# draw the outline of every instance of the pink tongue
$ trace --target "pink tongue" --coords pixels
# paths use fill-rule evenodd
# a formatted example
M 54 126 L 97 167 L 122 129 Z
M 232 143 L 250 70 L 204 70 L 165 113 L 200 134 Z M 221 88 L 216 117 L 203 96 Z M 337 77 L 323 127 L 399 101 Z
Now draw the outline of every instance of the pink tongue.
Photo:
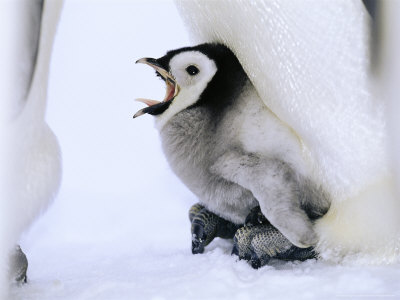
M 135 100 L 141 102 L 142 102 L 149 106 L 150 106 L 160 103 L 160 101 L 153 100 L 149 99 L 139 98 Z
M 169 82 L 167 80 L 167 87 L 165 97 L 163 101 L 164 102 L 166 102 L 173 98 L 175 90 L 175 86 Z

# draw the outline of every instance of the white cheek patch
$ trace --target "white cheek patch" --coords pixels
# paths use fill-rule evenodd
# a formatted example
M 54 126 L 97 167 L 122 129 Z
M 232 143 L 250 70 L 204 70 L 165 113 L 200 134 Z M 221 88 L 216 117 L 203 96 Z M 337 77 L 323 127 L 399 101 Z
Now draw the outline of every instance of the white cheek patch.
M 162 114 L 156 117 L 156 126 L 160 131 L 166 123 L 176 114 L 197 102 L 200 96 L 217 71 L 217 68 L 213 60 L 210 59 L 205 55 L 197 51 L 189 51 L 178 54 L 170 60 L 170 66 L 172 73 L 180 87 L 180 91 L 179 93 L 172 102 L 169 108 Z M 193 76 L 189 75 L 186 71 L 186 68 L 190 65 L 195 65 L 200 71 L 197 75 Z

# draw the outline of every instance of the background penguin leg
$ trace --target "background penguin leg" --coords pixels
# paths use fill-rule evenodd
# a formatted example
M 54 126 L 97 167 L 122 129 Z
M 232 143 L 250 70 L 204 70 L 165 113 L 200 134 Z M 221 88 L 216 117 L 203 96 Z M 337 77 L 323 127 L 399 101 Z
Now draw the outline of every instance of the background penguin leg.
M 239 226 L 236 225 L 220 217 L 209 211 L 203 206 L 199 204 L 194 204 L 189 211 L 189 218 L 191 222 L 192 246 L 192 253 L 195 254 L 203 253 L 205 248 L 215 237 L 219 237 L 228 239 L 233 237 Z
M 9 274 L 10 278 L 14 280 L 18 283 L 26 283 L 27 281 L 27 274 L 26 276 L 28 265 L 28 261 L 26 256 L 21 249 L 19 245 L 17 245 L 10 255 L 10 265 Z

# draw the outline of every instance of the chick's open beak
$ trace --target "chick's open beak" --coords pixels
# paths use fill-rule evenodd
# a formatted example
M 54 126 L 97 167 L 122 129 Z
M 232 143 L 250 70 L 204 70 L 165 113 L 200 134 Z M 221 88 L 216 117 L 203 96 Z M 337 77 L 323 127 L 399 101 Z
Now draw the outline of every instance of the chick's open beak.
M 146 64 L 154 68 L 157 73 L 162 77 L 166 84 L 166 93 L 163 101 L 159 101 L 150 99 L 139 98 L 135 100 L 145 103 L 148 107 L 141 109 L 132 117 L 135 118 L 144 114 L 148 113 L 153 115 L 157 115 L 163 113 L 169 106 L 173 100 L 179 93 L 179 86 L 176 82 L 175 78 L 162 66 L 158 63 L 156 59 L 152 58 L 142 58 L 138 60 L 137 59 L 136 63 L 141 63 Z

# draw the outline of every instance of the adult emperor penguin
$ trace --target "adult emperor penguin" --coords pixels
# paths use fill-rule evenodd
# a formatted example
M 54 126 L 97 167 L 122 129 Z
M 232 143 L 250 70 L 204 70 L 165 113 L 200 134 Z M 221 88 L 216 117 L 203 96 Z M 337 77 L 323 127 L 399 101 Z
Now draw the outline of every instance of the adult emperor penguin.
M 149 106 L 136 112 L 134 118 L 147 113 L 156 116 L 156 125 L 160 133 L 163 149 L 173 170 L 178 176 L 199 199 L 200 206 L 193 209 L 191 219 L 195 219 L 195 214 L 204 208 L 230 224 L 233 230 L 243 224 L 251 211 L 259 206 L 261 213 L 272 225 L 264 227 L 269 233 L 272 227 L 298 248 L 307 248 L 316 244 L 318 239 L 313 227 L 313 221 L 324 215 L 330 207 L 330 198 L 321 185 L 315 183 L 310 175 L 312 171 L 303 155 L 301 142 L 293 131 L 273 114 L 259 97 L 239 62 L 231 50 L 221 44 L 203 44 L 193 47 L 188 47 L 170 51 L 159 59 L 143 58 L 137 61 L 153 67 L 158 75 L 166 82 L 166 94 L 163 102 L 147 99 L 138 99 Z M 241 232 L 235 235 L 235 241 L 240 243 Z M 247 258 L 251 253 L 244 253 L 242 257 Z
M 21 235 L 50 204 L 58 190 L 61 178 L 61 165 L 60 148 L 56 137 L 45 121 L 48 79 L 52 47 L 59 18 L 62 7 L 62 1 L 26 0 L 22 1 L 6 1 L 0 4 L 0 10 L 2 49 L 0 60 L 2 67 L 0 71 L 0 95 L 2 100 L 0 114 L 0 220 L 1 224 L 0 229 L 0 299 L 7 299 L 9 276 L 13 279 L 21 282 L 26 281 L 27 260 L 20 247 L 16 245 Z

